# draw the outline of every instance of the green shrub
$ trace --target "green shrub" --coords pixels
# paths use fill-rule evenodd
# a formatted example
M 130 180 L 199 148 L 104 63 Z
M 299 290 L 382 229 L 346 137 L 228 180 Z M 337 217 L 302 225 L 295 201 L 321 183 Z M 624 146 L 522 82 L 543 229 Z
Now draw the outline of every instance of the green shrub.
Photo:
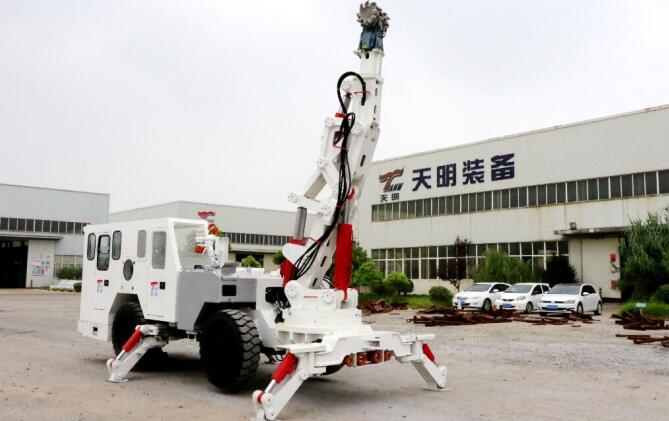
M 369 285 L 372 292 L 380 296 L 385 297 L 393 296 L 397 294 L 397 291 L 393 285 L 389 282 L 382 280 L 375 280 Z
M 669 284 L 665 284 L 658 288 L 653 297 L 656 302 L 660 303 L 669 304 Z
M 246 256 L 241 262 L 242 267 L 261 268 L 262 264 L 251 255 Z
M 278 250 L 272 257 L 272 259 L 273 263 L 277 266 L 280 266 L 286 259 L 282 253 L 282 250 Z
M 362 264 L 358 269 L 354 271 L 352 276 L 351 283 L 352 287 L 361 287 L 366 286 L 371 288 L 373 284 L 383 281 L 383 274 L 378 270 L 375 262 L 370 259 Z
M 669 304 L 662 303 L 658 302 L 648 302 L 645 308 L 641 309 L 643 314 L 658 317 L 669 319 Z M 633 311 L 631 312 L 640 311 L 636 307 L 636 301 L 631 301 L 623 304 L 617 313 L 621 314 L 627 311 Z
M 81 282 L 77 282 L 73 284 L 73 288 L 75 292 L 81 292 L 81 288 L 82 284 Z
M 453 297 L 451 291 L 444 287 L 439 286 L 435 286 L 430 288 L 429 295 L 432 301 L 437 304 L 441 304 L 452 305 L 452 301 Z
M 82 267 L 77 267 L 65 266 L 57 271 L 56 275 L 58 279 L 69 280 L 81 280 L 82 276 Z
M 414 288 L 414 284 L 404 273 L 398 272 L 393 272 L 388 275 L 386 282 L 390 283 L 397 293 L 406 295 L 408 293 L 412 292 Z

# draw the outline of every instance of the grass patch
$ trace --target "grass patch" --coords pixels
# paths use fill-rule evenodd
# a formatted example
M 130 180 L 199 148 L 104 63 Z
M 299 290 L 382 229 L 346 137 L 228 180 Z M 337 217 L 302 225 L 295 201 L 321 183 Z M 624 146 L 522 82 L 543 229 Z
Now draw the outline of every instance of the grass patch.
M 658 317 L 662 317 L 669 320 L 669 304 L 651 301 L 647 303 L 647 306 L 641 310 L 643 314 Z M 633 311 L 637 310 L 636 305 L 636 301 L 632 302 L 627 302 L 622 305 L 619 310 L 619 315 L 626 311 Z
M 438 305 L 442 306 L 446 305 L 450 305 L 450 303 L 436 303 L 432 301 L 429 295 L 425 294 L 398 295 L 389 297 L 384 297 L 374 294 L 359 294 L 359 302 L 382 299 L 389 303 L 406 303 L 411 308 L 427 308 L 434 305 Z

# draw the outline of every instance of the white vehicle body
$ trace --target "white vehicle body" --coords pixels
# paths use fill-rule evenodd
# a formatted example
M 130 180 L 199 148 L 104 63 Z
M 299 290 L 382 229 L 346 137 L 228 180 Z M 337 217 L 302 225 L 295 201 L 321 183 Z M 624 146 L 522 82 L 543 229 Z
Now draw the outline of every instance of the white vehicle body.
M 511 286 L 510 288 L 503 292 L 495 303 L 496 308 L 506 310 L 522 311 L 530 313 L 539 308 L 540 301 L 543 296 L 550 288 L 548 284 L 544 283 L 518 283 Z
M 186 335 L 195 333 L 198 325 L 208 312 L 224 307 L 242 307 L 254 319 L 261 338 L 266 347 L 272 348 L 277 345 L 274 305 L 266 300 L 266 291 L 282 287 L 282 278 L 275 276 L 264 275 L 262 269 L 239 268 L 233 263 L 213 269 L 216 263 L 210 254 L 198 254 L 194 252 L 196 240 L 207 236 L 207 221 L 169 218 L 89 226 L 84 229 L 86 244 L 84 252 L 79 331 L 82 335 L 104 341 L 111 341 L 113 321 L 117 310 L 128 301 L 138 300 L 146 321 L 165 323 Z M 218 238 L 218 255 L 223 261 L 227 261 L 228 238 Z M 132 276 L 125 276 L 123 267 L 132 264 Z
M 511 285 L 504 283 L 499 283 L 475 283 L 463 291 L 455 295 L 453 301 L 453 306 L 457 308 L 474 308 L 487 311 L 491 309 L 493 304 L 498 300 L 501 295 Z
M 561 313 L 573 311 L 583 313 L 593 312 L 600 315 L 602 307 L 602 301 L 600 296 L 592 285 L 586 284 L 557 284 L 551 288 L 551 290 L 542 297 L 539 309 L 540 313 Z

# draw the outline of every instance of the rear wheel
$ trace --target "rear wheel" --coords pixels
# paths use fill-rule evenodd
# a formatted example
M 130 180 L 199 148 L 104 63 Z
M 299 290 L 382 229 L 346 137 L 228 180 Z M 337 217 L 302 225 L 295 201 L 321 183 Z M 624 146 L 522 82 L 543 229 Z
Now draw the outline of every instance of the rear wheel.
M 601 315 L 602 313 L 602 304 L 601 300 L 598 304 L 596 309 L 594 313 L 596 315 Z
M 254 321 L 243 311 L 228 309 L 217 312 L 206 321 L 199 336 L 201 358 L 207 378 L 214 385 L 226 391 L 236 391 L 245 385 L 252 377 L 258 368 L 261 348 L 261 342 Z
M 525 309 L 525 313 L 528 314 L 532 313 L 533 311 L 533 304 L 530 302 L 528 302 Z
M 112 342 L 115 355 L 119 354 L 124 344 L 133 333 L 136 326 L 146 324 L 147 322 L 143 315 L 141 307 L 138 302 L 127 302 L 121 306 L 115 315 L 112 327 Z M 166 359 L 167 355 L 161 348 L 151 348 L 139 361 L 134 368 L 137 370 L 144 370 L 157 368 Z

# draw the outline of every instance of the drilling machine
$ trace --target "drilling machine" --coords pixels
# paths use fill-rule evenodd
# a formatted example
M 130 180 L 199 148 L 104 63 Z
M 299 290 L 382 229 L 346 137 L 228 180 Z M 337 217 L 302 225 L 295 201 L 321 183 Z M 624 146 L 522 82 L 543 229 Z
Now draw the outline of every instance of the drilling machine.
M 79 330 L 83 335 L 103 340 L 112 340 L 117 356 L 107 362 L 110 381 L 124 381 L 134 366 L 162 349 L 169 341 L 195 337 L 200 343 L 200 354 L 208 380 L 225 390 L 238 390 L 255 374 L 261 352 L 280 361 L 266 389 L 255 391 L 252 396 L 257 420 L 274 420 L 303 383 L 311 377 L 334 373 L 344 367 L 362 368 L 394 360 L 413 364 L 431 390 L 444 390 L 446 386 L 446 367 L 438 365 L 427 343 L 435 335 L 375 331 L 362 321 L 361 311 L 357 309 L 358 291 L 350 286 L 352 264 L 353 230 L 350 222 L 354 217 L 379 136 L 382 79 L 383 39 L 387 31 L 389 18 L 374 2 L 360 5 L 358 17 L 362 32 L 356 55 L 360 61 L 360 70 L 345 72 L 337 81 L 338 110 L 325 121 L 316 168 L 302 194 L 289 194 L 289 199 L 297 208 L 293 235 L 282 250 L 286 260 L 281 264 L 280 277 L 255 272 L 227 261 L 227 239 L 220 237 L 211 212 L 202 212 L 200 221 L 167 218 L 86 227 L 87 243 Z M 305 223 L 308 211 L 315 216 L 307 234 Z M 327 275 L 334 257 L 334 277 Z

